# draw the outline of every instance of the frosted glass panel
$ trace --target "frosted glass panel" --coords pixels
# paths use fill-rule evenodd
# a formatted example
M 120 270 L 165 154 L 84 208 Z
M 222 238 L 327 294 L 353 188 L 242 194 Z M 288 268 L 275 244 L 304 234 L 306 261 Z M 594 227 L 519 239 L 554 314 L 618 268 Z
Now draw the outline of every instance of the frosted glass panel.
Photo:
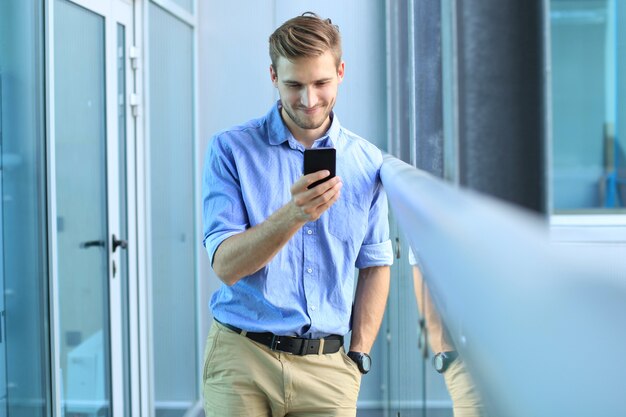
M 198 368 L 196 361 L 195 274 L 195 250 L 198 244 L 195 234 L 194 217 L 193 92 L 193 33 L 191 28 L 154 4 L 150 4 L 149 16 L 150 22 L 150 165 L 151 223 L 153 310 L 155 401 L 157 412 L 168 410 L 182 415 L 187 407 L 196 400 L 196 383 Z
M 50 368 L 47 293 L 48 295 L 46 200 L 43 68 L 43 1 L 1 0 L 0 5 L 0 287 L 0 417 L 41 417 L 51 415 L 50 388 Z
M 626 43 L 623 32 L 626 21 L 626 7 L 621 0 L 597 0 L 579 1 L 551 0 L 550 6 L 552 70 L 553 154 L 553 194 L 554 208 L 558 211 L 597 211 L 601 210 L 624 211 L 626 207 L 626 149 L 624 103 L 626 99 Z

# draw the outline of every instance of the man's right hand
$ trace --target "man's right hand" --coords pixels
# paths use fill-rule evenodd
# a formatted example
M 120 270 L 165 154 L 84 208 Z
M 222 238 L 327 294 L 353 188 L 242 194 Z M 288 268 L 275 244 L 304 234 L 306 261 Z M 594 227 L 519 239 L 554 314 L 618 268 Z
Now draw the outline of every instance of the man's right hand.
M 337 176 L 316 186 L 312 189 L 308 189 L 309 186 L 317 181 L 325 178 L 331 174 L 328 170 L 323 170 L 303 176 L 291 186 L 291 192 L 292 198 L 289 204 L 292 215 L 299 221 L 304 222 L 315 221 L 339 199 L 342 186 L 341 178 Z
M 256 272 L 269 263 L 299 229 L 307 222 L 316 220 L 333 204 L 339 199 L 342 183 L 340 177 L 335 177 L 310 189 L 306 188 L 311 184 L 328 176 L 330 171 L 325 170 L 306 175 L 295 182 L 291 188 L 292 199 L 263 222 L 225 240 L 217 249 L 214 256 L 213 267 L 219 278 L 228 285 L 233 285 L 242 278 Z

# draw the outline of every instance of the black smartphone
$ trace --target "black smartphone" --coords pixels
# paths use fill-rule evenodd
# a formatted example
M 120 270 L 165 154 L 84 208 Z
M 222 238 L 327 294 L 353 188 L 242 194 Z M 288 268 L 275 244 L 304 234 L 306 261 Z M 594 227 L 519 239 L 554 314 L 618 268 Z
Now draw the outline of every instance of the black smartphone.
M 335 148 L 313 148 L 311 149 L 305 149 L 304 154 L 304 173 L 305 175 L 323 170 L 329 170 L 330 175 L 312 184 L 308 188 L 310 189 L 336 176 L 336 152 Z

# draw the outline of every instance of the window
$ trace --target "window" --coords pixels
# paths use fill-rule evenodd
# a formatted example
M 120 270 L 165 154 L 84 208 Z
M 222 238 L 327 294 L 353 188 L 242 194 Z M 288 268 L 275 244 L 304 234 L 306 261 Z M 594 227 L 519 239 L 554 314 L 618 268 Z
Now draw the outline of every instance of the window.
M 626 212 L 626 116 L 623 111 L 623 105 L 626 101 L 626 44 L 623 31 L 626 23 L 626 6 L 619 0 L 588 0 L 584 1 L 552 0 L 550 4 L 552 78 L 552 194 L 553 206 L 556 213 L 581 213 Z

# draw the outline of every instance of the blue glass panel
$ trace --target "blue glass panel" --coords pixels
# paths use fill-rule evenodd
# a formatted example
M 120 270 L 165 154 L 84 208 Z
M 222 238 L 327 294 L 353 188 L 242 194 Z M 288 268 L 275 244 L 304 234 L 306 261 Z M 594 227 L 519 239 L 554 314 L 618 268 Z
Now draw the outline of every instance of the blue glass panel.
M 43 74 L 43 1 L 2 0 L 0 4 L 0 153 L 1 157 L 0 180 L 0 417 L 43 416 L 51 415 L 50 359 L 48 323 L 48 295 L 46 199 L 44 107 Z

